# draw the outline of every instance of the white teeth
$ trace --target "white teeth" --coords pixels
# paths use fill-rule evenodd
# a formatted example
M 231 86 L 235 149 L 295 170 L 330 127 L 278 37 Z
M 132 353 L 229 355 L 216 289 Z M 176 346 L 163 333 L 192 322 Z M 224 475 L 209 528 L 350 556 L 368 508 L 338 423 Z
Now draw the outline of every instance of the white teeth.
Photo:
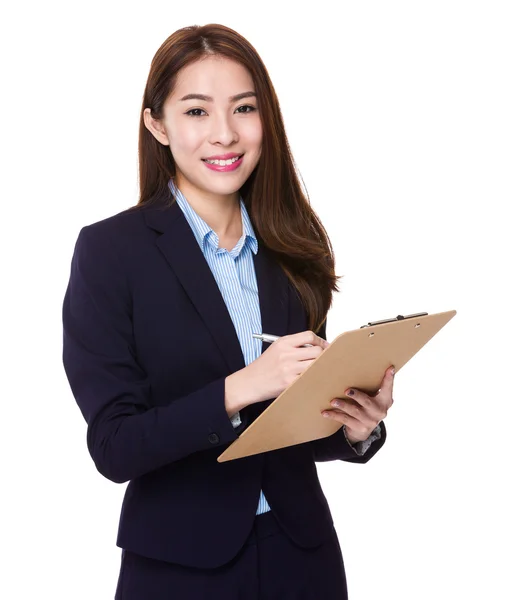
M 203 159 L 210 164 L 214 164 L 222 166 L 224 166 L 232 164 L 238 160 L 240 160 L 239 159 L 241 155 L 239 156 L 231 158 L 233 159 L 223 160 L 213 160 Z

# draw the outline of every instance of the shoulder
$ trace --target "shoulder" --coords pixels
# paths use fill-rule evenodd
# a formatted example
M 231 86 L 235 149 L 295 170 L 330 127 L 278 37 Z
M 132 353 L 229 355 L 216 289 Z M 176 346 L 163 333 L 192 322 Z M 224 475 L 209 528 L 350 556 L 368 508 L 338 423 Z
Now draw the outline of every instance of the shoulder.
M 148 238 L 149 230 L 146 221 L 148 213 L 152 213 L 156 210 L 154 206 L 140 205 L 135 205 L 111 216 L 83 226 L 79 233 L 78 240 L 84 239 L 97 244 L 108 245 L 111 249 L 137 246 L 143 240 Z
M 96 237 L 98 238 L 114 236 L 119 238 L 125 235 L 129 235 L 144 226 L 144 214 L 148 209 L 148 207 L 136 205 L 122 211 L 118 213 L 95 222 L 83 226 L 80 233 L 90 237 Z
M 136 205 L 111 216 L 83 226 L 80 230 L 76 241 L 74 255 L 80 261 L 100 269 L 116 266 L 118 267 L 137 254 L 139 248 L 148 241 L 148 236 L 152 235 L 145 223 L 144 215 L 148 208 Z

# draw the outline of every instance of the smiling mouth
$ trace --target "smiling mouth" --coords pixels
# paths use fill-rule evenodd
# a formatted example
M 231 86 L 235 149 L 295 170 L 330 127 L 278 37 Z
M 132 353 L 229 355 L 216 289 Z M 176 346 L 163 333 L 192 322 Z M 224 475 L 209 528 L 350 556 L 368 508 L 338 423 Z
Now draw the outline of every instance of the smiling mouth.
M 241 159 L 244 155 L 245 154 L 242 154 L 237 156 L 230 159 L 222 160 L 218 160 L 200 159 L 204 162 L 220 166 L 226 166 L 234 163 Z

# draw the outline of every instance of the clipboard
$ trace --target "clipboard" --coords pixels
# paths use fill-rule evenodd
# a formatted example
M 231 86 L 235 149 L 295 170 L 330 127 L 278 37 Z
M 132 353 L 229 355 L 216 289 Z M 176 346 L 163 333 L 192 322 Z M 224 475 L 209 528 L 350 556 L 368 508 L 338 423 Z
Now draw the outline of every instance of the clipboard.
M 346 389 L 353 387 L 373 396 L 378 391 L 386 369 L 393 364 L 397 372 L 456 315 L 456 310 L 431 314 L 421 313 L 368 323 L 358 329 L 345 332 L 337 336 L 318 358 L 286 389 L 258 417 L 218 458 L 219 463 L 331 436 L 343 425 L 323 417 L 321 411 L 333 408 L 329 404 L 334 397 L 344 398 Z

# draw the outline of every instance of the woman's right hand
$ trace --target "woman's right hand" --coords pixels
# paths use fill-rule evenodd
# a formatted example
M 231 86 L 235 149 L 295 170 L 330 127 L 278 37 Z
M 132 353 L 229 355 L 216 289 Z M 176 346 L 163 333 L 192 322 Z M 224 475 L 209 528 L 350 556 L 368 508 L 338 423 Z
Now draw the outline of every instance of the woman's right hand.
M 248 405 L 277 397 L 314 362 L 330 344 L 310 330 L 298 333 L 284 336 L 273 342 L 261 356 L 244 368 L 226 378 L 226 403 L 228 414 L 233 413 Z M 309 343 L 312 347 L 301 347 Z

